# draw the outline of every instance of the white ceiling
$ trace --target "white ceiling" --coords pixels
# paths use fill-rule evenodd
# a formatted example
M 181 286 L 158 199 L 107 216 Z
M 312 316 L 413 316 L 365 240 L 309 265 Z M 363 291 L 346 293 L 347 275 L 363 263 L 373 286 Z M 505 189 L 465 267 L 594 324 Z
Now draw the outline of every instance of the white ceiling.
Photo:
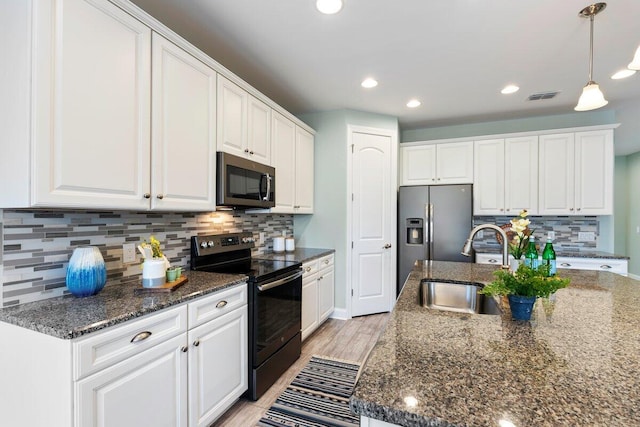
M 571 113 L 588 78 L 589 20 L 578 17 L 578 12 L 590 3 L 586 0 L 346 0 L 342 12 L 331 16 L 318 13 L 312 0 L 131 0 L 279 104 L 295 114 L 347 108 L 397 116 L 402 130 L 407 129 L 566 113 Z M 610 0 L 605 10 L 596 17 L 594 36 L 594 75 L 610 104 L 604 109 L 614 109 L 640 99 L 640 72 L 625 80 L 611 80 L 610 75 L 628 64 L 640 42 L 640 0 Z M 560 90 L 556 99 L 532 102 L 525 100 L 531 93 Z M 360 87 L 361 80 L 369 75 L 380 81 L 377 88 L 366 90 Z M 520 85 L 520 92 L 507 96 L 500 94 L 500 89 L 509 83 Z M 412 110 L 404 105 L 412 97 L 422 100 L 422 106 Z

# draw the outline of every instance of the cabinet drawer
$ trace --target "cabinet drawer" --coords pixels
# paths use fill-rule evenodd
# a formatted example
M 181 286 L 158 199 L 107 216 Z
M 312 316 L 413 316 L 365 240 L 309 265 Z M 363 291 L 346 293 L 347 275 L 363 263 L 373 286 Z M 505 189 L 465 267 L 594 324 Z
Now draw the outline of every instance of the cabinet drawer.
M 302 265 L 303 271 L 303 280 L 307 279 L 307 278 L 316 274 L 319 268 L 318 260 L 314 260 L 312 261 L 306 262 Z
M 579 269 L 588 270 L 607 271 L 623 275 L 627 275 L 628 264 L 627 260 L 613 259 L 585 258 L 567 257 L 558 257 L 556 261 L 557 263 L 557 268 L 562 269 Z
M 74 380 L 77 380 L 128 358 L 169 339 L 187 330 L 187 309 L 185 304 L 174 308 L 111 328 L 92 334 L 73 343 L 73 349 L 75 361 L 74 368 Z
M 237 308 L 247 304 L 247 283 L 242 284 L 221 291 L 209 296 L 198 299 L 188 304 L 188 309 L 189 329 L 200 325 L 211 320 L 219 317 Z
M 322 269 L 333 266 L 334 262 L 334 254 L 330 254 L 319 259 L 318 262 L 318 269 Z

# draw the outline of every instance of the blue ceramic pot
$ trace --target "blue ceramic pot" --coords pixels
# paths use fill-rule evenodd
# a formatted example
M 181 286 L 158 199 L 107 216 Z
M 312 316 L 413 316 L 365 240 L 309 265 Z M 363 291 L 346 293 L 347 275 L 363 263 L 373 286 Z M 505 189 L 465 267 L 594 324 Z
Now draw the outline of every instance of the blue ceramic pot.
M 514 295 L 508 295 L 509 304 L 512 315 L 512 319 L 517 320 L 530 320 L 531 314 L 532 313 L 534 304 L 537 298 L 535 297 L 524 296 Z
M 67 268 L 66 283 L 68 290 L 74 295 L 78 297 L 84 297 L 96 294 L 103 288 L 106 282 L 106 268 L 104 260 L 98 248 L 89 246 L 87 247 L 81 247 L 74 249 Z

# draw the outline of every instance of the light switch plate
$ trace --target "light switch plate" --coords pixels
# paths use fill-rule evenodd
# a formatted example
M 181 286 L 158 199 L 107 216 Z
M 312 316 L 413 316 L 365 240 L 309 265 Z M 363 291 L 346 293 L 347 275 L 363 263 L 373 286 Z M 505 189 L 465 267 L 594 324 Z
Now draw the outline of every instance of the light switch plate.
M 592 242 L 596 240 L 595 237 L 595 233 L 593 232 L 579 232 L 578 235 L 578 241 L 585 242 Z
M 131 243 L 125 243 L 127 244 L 123 244 L 123 263 L 131 263 L 136 262 L 136 255 L 135 244 Z

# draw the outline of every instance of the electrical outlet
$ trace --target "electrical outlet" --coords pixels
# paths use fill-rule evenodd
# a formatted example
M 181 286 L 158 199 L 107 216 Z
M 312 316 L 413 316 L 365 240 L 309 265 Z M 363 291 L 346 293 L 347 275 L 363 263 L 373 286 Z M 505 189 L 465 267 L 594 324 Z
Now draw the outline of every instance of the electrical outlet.
M 265 233 L 263 232 L 259 232 L 259 243 L 262 244 L 265 242 Z
M 136 251 L 135 244 L 131 243 L 125 243 L 127 244 L 123 244 L 123 263 L 131 263 L 136 262 Z
M 593 232 L 578 232 L 578 241 L 585 242 L 592 242 L 596 240 L 595 237 L 595 233 Z
M 556 236 L 555 235 L 555 231 L 549 231 L 548 234 L 547 238 L 553 240 L 555 240 Z

